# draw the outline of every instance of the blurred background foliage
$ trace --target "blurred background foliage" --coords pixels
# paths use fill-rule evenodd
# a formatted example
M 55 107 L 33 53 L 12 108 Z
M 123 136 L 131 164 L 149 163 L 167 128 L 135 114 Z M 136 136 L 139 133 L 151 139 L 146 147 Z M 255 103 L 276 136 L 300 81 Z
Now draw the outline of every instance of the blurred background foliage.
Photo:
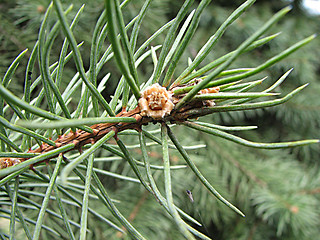
M 246 218 L 242 218 L 220 203 L 197 181 L 190 170 L 176 170 L 173 176 L 174 196 L 177 205 L 205 225 L 200 230 L 214 239 L 317 239 L 320 234 L 320 173 L 319 165 L 320 149 L 318 144 L 287 150 L 264 150 L 250 149 L 185 128 L 174 127 L 182 144 L 206 144 L 205 148 L 189 151 L 192 158 L 206 177 L 220 193 L 237 206 L 246 214 Z M 278 90 L 285 93 L 304 83 L 311 83 L 302 93 L 285 104 L 265 110 L 224 113 L 206 117 L 208 122 L 227 125 L 257 125 L 260 129 L 239 133 L 238 135 L 254 141 L 267 142 L 319 138 L 320 128 L 320 66 L 319 62 L 320 50 L 320 39 L 316 38 L 313 42 L 264 72 L 261 78 L 268 76 L 263 84 L 268 85 L 272 83 L 290 68 L 295 68 Z M 230 26 L 220 41 L 205 60 L 207 63 L 234 49 L 277 11 L 288 4 L 292 4 L 294 8 L 280 23 L 273 27 L 272 33 L 282 32 L 279 36 L 266 45 L 244 55 L 231 67 L 253 67 L 302 39 L 314 33 L 318 33 L 320 28 L 319 16 L 312 16 L 303 8 L 300 1 L 279 1 L 259 0 L 243 16 Z M 0 76 L 3 76 L 7 68 L 16 56 L 27 47 L 31 50 L 37 38 L 40 25 L 49 0 L 1 0 L 0 5 Z M 117 205 L 126 217 L 149 239 L 182 239 L 180 233 L 156 201 L 138 184 L 115 179 L 111 177 L 103 179 L 105 186 L 112 194 L 113 198 L 120 201 Z M 219 0 L 211 3 L 204 12 L 200 22 L 199 28 L 179 66 L 177 73 L 186 67 L 188 57 L 193 58 L 207 40 L 234 9 L 241 4 L 241 0 L 233 1 Z M 86 7 L 74 32 L 78 42 L 85 41 L 81 51 L 85 67 L 89 65 L 90 43 L 94 26 L 105 2 L 101 0 L 94 1 L 73 1 L 74 7 L 72 11 L 76 12 L 83 3 Z M 142 26 L 138 41 L 143 41 L 160 27 L 173 18 L 181 6 L 182 1 L 154 0 Z M 90 216 L 89 223 L 94 231 L 88 235 L 95 239 L 120 239 L 122 234 L 115 234 L 114 230 L 97 221 L 96 217 Z M 9 88 L 17 95 L 23 94 L 24 78 L 24 67 L 19 67 Z M 108 166 L 102 165 L 105 169 L 119 174 L 133 176 L 129 166 L 122 161 L 113 161 Z M 129 4 L 124 11 L 126 19 L 130 19 L 136 15 L 143 4 L 143 0 L 136 0 Z M 149 76 L 153 66 L 146 60 L 138 70 L 139 77 L 143 82 Z M 63 75 L 65 81 L 69 81 L 76 71 L 72 62 L 66 65 Z M 112 60 L 100 73 L 103 77 L 108 71 L 116 76 L 120 76 Z M 151 147 L 150 151 L 154 163 L 160 164 L 159 147 Z M 105 97 L 109 98 L 117 83 L 111 79 L 104 93 Z M 95 209 L 112 219 L 111 214 L 105 212 L 104 206 L 92 202 Z M 177 153 L 172 150 L 171 159 L 174 164 L 183 164 Z M 53 46 L 51 61 L 58 60 L 60 47 L 55 51 Z M 124 137 L 125 144 L 131 145 L 136 143 L 137 138 Z M 134 148 L 131 152 L 136 159 L 141 159 L 141 151 Z M 192 191 L 194 199 L 193 204 L 185 193 L 187 189 Z M 153 41 L 152 46 L 161 44 L 165 35 Z M 161 184 L 162 175 L 160 170 L 155 176 Z M 81 216 L 79 208 L 73 208 L 75 216 Z M 33 78 L 39 74 L 39 70 L 36 66 Z M 66 7 L 70 1 L 64 1 Z M 26 64 L 27 57 L 22 64 Z

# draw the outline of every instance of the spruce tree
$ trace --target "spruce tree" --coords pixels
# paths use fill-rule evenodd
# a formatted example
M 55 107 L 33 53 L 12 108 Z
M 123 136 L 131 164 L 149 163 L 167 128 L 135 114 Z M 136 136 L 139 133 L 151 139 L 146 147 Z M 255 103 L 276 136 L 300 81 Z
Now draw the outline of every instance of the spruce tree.
M 226 2 L 220 7 L 210 1 L 192 2 L 152 1 L 124 2 L 120 6 L 118 1 L 88 1 L 87 6 L 78 5 L 70 6 L 57 0 L 52 3 L 22 0 L 17 5 L 7 4 L 1 14 L 1 20 L 2 57 L 5 68 L 1 66 L 0 104 L 1 168 L 0 172 L 1 238 L 32 239 L 87 239 L 195 239 L 316 239 L 319 234 L 319 169 L 318 165 L 319 149 L 319 111 L 317 71 L 317 52 L 315 35 L 316 21 L 297 10 L 291 16 L 288 8 L 263 1 L 251 6 L 254 1 L 240 2 L 236 6 Z M 9 218 L 7 228 L 2 224 Z M 164 14 L 171 17 L 166 21 Z

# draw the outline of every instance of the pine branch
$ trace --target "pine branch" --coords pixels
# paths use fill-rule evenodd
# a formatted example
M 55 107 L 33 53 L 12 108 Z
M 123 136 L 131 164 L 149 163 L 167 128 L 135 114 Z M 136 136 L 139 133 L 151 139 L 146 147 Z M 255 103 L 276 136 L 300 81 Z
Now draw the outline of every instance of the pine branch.
M 305 201 L 314 201 L 319 186 L 315 184 L 306 189 L 286 188 L 286 183 L 280 184 L 288 195 L 282 195 L 279 189 L 272 187 L 272 183 L 282 183 L 273 175 L 277 161 L 266 168 L 263 174 L 254 161 L 255 154 L 249 152 L 247 161 L 242 157 L 236 158 L 233 152 L 236 148 L 227 149 L 220 145 L 220 151 L 230 151 L 230 159 L 215 160 L 218 164 L 211 164 L 211 157 L 205 157 L 202 163 L 212 166 L 210 174 L 205 171 L 210 168 L 200 164 L 198 154 L 190 154 L 185 150 L 198 149 L 202 141 L 188 148 L 178 141 L 169 124 L 178 125 L 186 131 L 190 129 L 203 139 L 207 139 L 201 132 L 219 137 L 238 144 L 254 148 L 279 149 L 313 144 L 318 147 L 319 139 L 302 140 L 290 142 L 269 143 L 253 134 L 256 140 L 247 140 L 245 130 L 253 130 L 255 126 L 241 127 L 222 126 L 202 121 L 192 122 L 197 118 L 223 112 L 245 114 L 245 110 L 262 109 L 282 105 L 300 93 L 308 85 L 304 83 L 295 84 L 301 86 L 280 96 L 275 92 L 288 76 L 290 70 L 268 87 L 264 88 L 265 78 L 247 79 L 269 68 L 313 40 L 314 34 L 275 54 L 260 65 L 230 67 L 239 56 L 244 57 L 260 46 L 270 44 L 278 34 L 258 39 L 288 12 L 289 8 L 282 9 L 257 29 L 233 51 L 200 67 L 201 63 L 225 32 L 254 1 L 249 0 L 236 9 L 202 47 L 188 67 L 184 66 L 181 74 L 174 81 L 174 74 L 181 66 L 180 61 L 188 49 L 197 27 L 201 23 L 200 18 L 210 6 L 209 1 L 202 1 L 197 9 L 188 13 L 193 1 L 186 1 L 177 12 L 177 17 L 163 26 L 150 37 L 138 38 L 138 32 L 152 6 L 148 0 L 137 15 L 125 26 L 126 12 L 122 9 L 131 1 L 124 1 L 121 6 L 117 0 L 105 0 L 105 10 L 100 14 L 92 34 L 89 71 L 85 71 L 85 56 L 80 50 L 74 28 L 85 13 L 81 6 L 70 25 L 66 15 L 71 9 L 64 11 L 60 0 L 54 0 L 45 11 L 37 42 L 30 55 L 25 75 L 25 89 L 22 100 L 8 89 L 19 64 L 26 55 L 25 50 L 12 62 L 0 84 L 0 188 L 8 197 L 0 202 L 12 206 L 10 211 L 0 210 L 10 219 L 10 239 L 16 236 L 17 221 L 21 222 L 27 237 L 37 239 L 44 235 L 74 239 L 78 234 L 82 240 L 91 235 L 90 213 L 104 223 L 134 239 L 145 239 L 144 232 L 128 221 L 139 219 L 139 214 L 150 201 L 146 196 L 146 189 L 169 214 L 175 224 L 169 227 L 174 234 L 178 232 L 187 239 L 210 239 L 204 234 L 190 226 L 187 220 L 197 225 L 202 225 L 184 210 L 183 202 L 188 201 L 187 195 L 182 200 L 174 193 L 188 189 L 191 184 L 195 184 L 193 177 L 197 177 L 209 192 L 240 215 L 245 215 L 224 198 L 220 192 L 235 198 L 229 202 L 244 202 L 248 205 L 250 194 L 255 205 L 246 215 L 254 214 L 262 220 L 276 223 L 279 237 L 286 233 L 286 229 L 291 225 L 296 236 L 315 229 L 318 212 L 312 213 L 312 207 L 304 207 Z M 123 190 L 139 191 L 144 186 L 142 198 L 135 207 L 123 206 L 119 209 L 109 195 L 109 188 L 118 197 L 116 183 L 105 186 L 102 178 L 125 181 Z M 224 210 L 215 210 L 211 213 L 207 192 L 200 194 L 203 188 L 195 188 L 194 197 L 206 214 L 205 219 L 214 219 L 214 224 L 218 225 L 217 219 L 227 219 L 231 214 Z M 98 74 L 113 57 L 120 72 L 119 80 L 113 73 L 105 74 L 99 84 Z M 73 57 L 76 71 L 71 81 L 65 80 L 66 63 Z M 194 173 L 187 179 L 183 165 L 172 164 L 176 155 L 183 158 Z M 156 148 L 162 147 L 162 154 L 157 153 L 157 158 L 162 159 L 164 164 L 152 163 L 148 148 Z M 111 100 L 107 100 L 101 93 L 114 80 L 117 85 Z M 150 50 L 146 48 L 168 28 L 167 36 L 163 42 Z M 140 77 L 140 68 L 144 71 L 145 64 L 154 71 L 147 77 Z M 50 57 L 56 49 L 60 50 L 58 61 L 50 65 Z M 37 211 L 37 220 L 24 216 L 24 211 Z M 32 84 L 32 73 L 39 64 L 40 76 Z M 78 213 L 81 205 L 81 219 L 74 219 L 65 205 L 70 205 L 70 212 Z M 147 131 L 145 125 L 158 124 L 155 131 Z M 57 39 L 60 26 L 65 37 L 63 42 Z M 34 188 L 34 192 L 23 192 L 24 185 Z M 27 198 L 24 193 L 38 197 L 37 201 Z M 106 150 L 108 155 L 100 158 L 100 149 Z M 126 220 L 122 211 L 132 213 L 130 218 Z M 122 229 L 113 223 L 114 218 L 123 225 Z M 100 206 L 108 209 L 107 213 L 100 214 Z M 292 172 L 297 175 L 298 166 L 292 165 Z M 35 226 L 32 234 L 26 221 Z M 310 214 L 310 219 L 304 224 L 304 215 Z M 289 170 L 284 172 L 292 179 L 294 175 Z M 152 64 L 141 63 L 151 57 Z M 54 9 L 57 15 L 57 21 L 51 13 Z M 97 211 L 89 204 L 97 203 Z M 105 39 L 109 39 L 110 44 L 105 47 Z M 36 89 L 40 89 L 37 96 L 32 92 Z M 285 167 L 289 161 L 278 166 Z M 214 151 L 209 147 L 207 154 Z M 290 216 L 289 220 L 280 214 Z M 134 25 L 131 35 L 129 28 Z M 67 48 L 73 49 L 68 55 Z M 228 131 L 240 131 L 235 134 Z M 210 176 L 214 170 L 216 176 Z M 231 189 L 229 193 L 222 189 Z M 25 206 L 19 201 L 26 201 Z M 160 193 L 165 188 L 165 194 Z M 77 100 L 72 99 L 76 94 Z

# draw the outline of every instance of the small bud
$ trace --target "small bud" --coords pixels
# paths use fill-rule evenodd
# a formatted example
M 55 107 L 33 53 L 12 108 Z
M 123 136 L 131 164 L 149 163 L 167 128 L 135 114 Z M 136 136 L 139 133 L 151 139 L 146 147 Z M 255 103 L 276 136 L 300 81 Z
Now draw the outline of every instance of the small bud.
M 152 118 L 155 120 L 160 120 L 166 116 L 170 114 L 174 106 L 173 102 L 171 100 L 172 93 L 166 90 L 166 88 L 162 87 L 158 84 L 157 83 L 148 87 L 141 93 L 141 97 L 139 100 L 139 105 L 142 117 L 143 116 L 147 116 Z

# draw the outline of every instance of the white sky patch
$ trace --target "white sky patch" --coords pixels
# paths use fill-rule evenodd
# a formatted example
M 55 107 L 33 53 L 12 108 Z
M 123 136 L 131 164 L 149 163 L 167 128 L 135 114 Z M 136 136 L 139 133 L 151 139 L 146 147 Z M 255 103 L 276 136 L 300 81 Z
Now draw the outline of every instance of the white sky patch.
M 320 0 L 303 0 L 302 4 L 305 9 L 309 14 L 314 15 L 320 15 Z

